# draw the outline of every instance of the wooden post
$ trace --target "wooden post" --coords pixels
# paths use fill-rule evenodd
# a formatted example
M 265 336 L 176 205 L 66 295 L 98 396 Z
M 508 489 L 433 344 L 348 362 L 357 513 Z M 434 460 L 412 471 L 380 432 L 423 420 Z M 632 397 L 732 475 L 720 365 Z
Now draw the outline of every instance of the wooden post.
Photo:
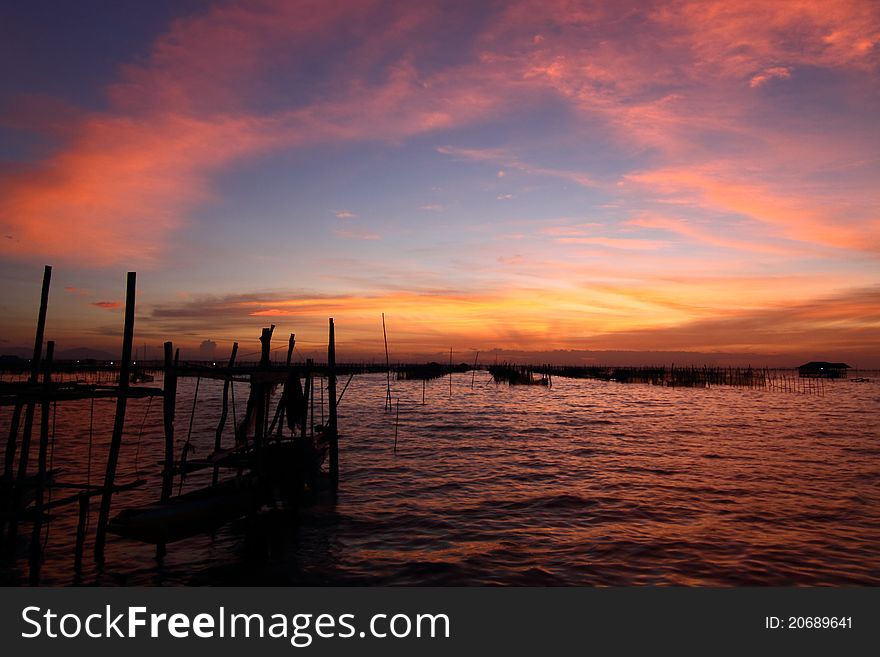
M 47 264 L 44 269 L 44 275 L 42 284 L 40 305 L 31 364 L 30 382 L 34 384 L 38 383 L 45 327 L 52 267 Z M 27 475 L 31 437 L 34 418 L 35 406 L 34 402 L 29 402 L 26 407 L 18 474 L 18 479 L 23 480 Z
M 230 379 L 225 379 L 222 397 L 222 402 L 221 415 L 216 432 L 214 448 L 215 453 L 220 450 L 221 446 L 222 435 L 228 415 L 228 410 Z M 227 367 L 231 370 L 234 366 L 238 348 L 238 343 L 234 342 L 232 348 L 231 355 Z M 212 485 L 216 485 L 219 477 L 219 468 L 215 466 L 213 471 L 212 480 Z M 230 377 L 232 376 L 230 371 Z
M 337 412 L 336 379 L 335 338 L 334 320 L 330 318 L 329 323 L 328 358 L 328 376 L 329 430 L 330 474 L 334 490 L 338 485 L 338 435 Z
M 308 425 L 310 402 L 312 398 L 313 380 L 311 362 L 309 359 L 306 364 L 304 383 L 304 396 L 302 414 L 300 420 L 300 432 L 303 439 L 307 438 Z
M 475 375 L 476 375 L 478 359 L 479 355 L 479 351 L 477 351 L 475 355 L 474 364 L 472 374 L 472 381 L 471 388 L 474 389 L 475 381 Z
M 50 340 L 47 344 L 44 377 L 44 395 L 41 404 L 40 433 L 38 452 L 38 474 L 34 504 L 36 515 L 33 522 L 30 548 L 29 582 L 31 586 L 37 586 L 39 582 L 42 556 L 41 544 L 44 494 L 48 476 L 47 466 L 49 438 L 49 421 L 51 406 L 48 396 L 51 384 L 51 370 L 54 353 L 55 342 Z
M 29 381 L 34 384 L 38 383 L 40 364 L 45 328 L 52 267 L 46 264 L 42 281 L 41 296 L 31 364 L 31 369 Z M 28 402 L 25 408 L 25 418 L 22 436 L 18 475 L 18 480 L 23 481 L 27 474 L 31 437 L 33 426 L 35 407 L 34 402 Z M 21 412 L 21 407 L 17 406 L 14 410 L 5 456 L 4 472 L 7 476 L 7 484 L 12 485 L 13 460 L 15 456 L 17 435 Z M 14 545 L 17 529 L 17 514 L 21 501 L 21 489 L 16 487 L 8 498 L 11 515 L 9 520 L 8 537 L 10 544 Z
M 315 405 L 314 392 L 314 375 L 312 371 L 313 367 L 313 361 L 310 357 L 306 362 L 309 381 L 309 392 L 310 414 L 310 435 L 314 436 L 314 411 Z
M 390 364 L 387 339 L 387 335 L 385 321 L 385 316 L 383 311 L 382 316 L 383 333 L 386 359 L 386 380 L 387 378 L 385 408 L 386 412 L 390 412 L 392 403 L 391 394 L 391 381 Z
M 288 348 L 286 359 L 287 377 L 272 423 L 267 433 L 267 439 L 271 438 L 272 431 L 277 426 L 276 440 L 280 442 L 283 437 L 283 432 L 285 413 L 287 409 L 288 403 L 293 395 L 294 379 L 298 385 L 298 372 L 294 374 L 290 369 L 292 360 L 292 356 L 295 346 L 295 334 L 291 333 L 289 337 Z M 293 421 L 293 415 L 288 417 L 289 423 Z M 269 402 L 267 395 L 267 410 Z
M 452 398 L 452 383 L 453 361 L 453 350 L 454 349 L 450 348 L 449 372 L 449 394 Z
M 42 490 L 46 483 L 45 480 L 47 476 L 47 464 L 49 440 L 49 420 L 51 405 L 48 397 L 44 397 L 41 406 L 41 420 L 40 437 L 38 457 L 38 496 L 42 498 Z M 55 342 L 50 340 L 47 344 L 45 363 L 44 381 L 45 395 L 50 392 L 51 380 L 51 368 L 53 363 Z
M 261 359 L 259 364 L 261 368 L 266 368 L 270 366 L 271 340 L 275 326 L 274 324 L 267 328 L 263 328 L 260 339 L 261 345 Z
M 252 376 L 251 384 L 252 388 L 251 398 L 255 400 L 254 408 L 255 412 L 254 446 L 259 455 L 262 450 L 262 446 L 267 428 L 268 414 L 267 402 L 269 386 L 261 382 L 257 384 Z M 270 367 L 271 339 L 275 326 L 271 324 L 270 328 L 263 328 L 260 339 L 261 345 L 261 357 L 259 365 L 262 370 Z
M 173 345 L 170 341 L 164 343 L 163 421 L 165 443 L 164 464 L 160 499 L 163 503 L 169 499 L 173 491 L 174 445 L 177 381 L 177 374 L 175 368 L 176 363 L 173 357 Z
M 17 437 L 21 419 L 21 415 L 23 407 L 21 404 L 16 404 L 13 410 L 13 414 L 10 421 L 10 426 L 5 454 L 4 467 L 4 481 L 11 482 L 13 475 L 13 461 L 15 456 Z
M 119 373 L 119 392 L 102 494 L 97 526 L 94 550 L 96 561 L 103 562 L 107 525 L 109 518 L 115 477 L 124 429 L 127 400 L 130 378 L 132 347 L 134 330 L 135 306 L 136 272 L 128 272 L 127 277 L 125 313 L 122 356 Z
M 291 332 L 289 339 L 288 350 L 286 360 L 286 366 L 289 367 L 291 366 L 292 356 L 295 346 L 295 334 Z
M 398 397 L 396 404 L 395 431 L 394 429 L 394 446 L 393 451 L 395 455 L 397 451 L 398 437 L 399 412 L 399 399 Z

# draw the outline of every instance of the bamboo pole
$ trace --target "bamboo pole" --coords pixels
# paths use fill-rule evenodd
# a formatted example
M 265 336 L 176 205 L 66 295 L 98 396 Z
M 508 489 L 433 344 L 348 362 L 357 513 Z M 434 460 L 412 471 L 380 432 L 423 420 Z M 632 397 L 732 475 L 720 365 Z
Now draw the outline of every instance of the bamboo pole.
M 21 421 L 21 416 L 23 408 L 23 404 L 15 404 L 11 418 L 5 454 L 4 467 L 4 480 L 9 484 L 12 480 L 14 468 L 13 467 L 13 461 L 15 457 L 17 437 Z
M 449 370 L 449 391 L 450 399 L 452 396 L 452 384 L 453 362 L 453 350 L 450 346 Z
M 42 282 L 40 304 L 36 329 L 29 381 L 34 384 L 38 382 L 45 328 L 52 267 L 46 264 Z M 33 426 L 35 407 L 34 402 L 28 402 L 24 409 L 25 417 L 22 435 L 18 475 L 19 481 L 23 481 L 27 474 L 31 437 Z M 21 405 L 16 405 L 7 445 L 4 468 L 7 484 L 12 485 L 13 462 L 15 457 L 18 426 L 21 414 Z M 11 515 L 8 530 L 8 542 L 13 545 L 17 534 L 17 512 L 20 505 L 21 488 L 14 488 L 8 498 Z
M 395 455 L 397 452 L 398 436 L 399 414 L 399 399 L 398 397 L 396 404 L 395 431 L 394 429 L 394 446 L 393 450 Z
M 230 382 L 227 378 L 224 382 L 222 397 L 222 402 L 221 415 L 216 432 L 214 448 L 215 453 L 220 450 L 221 446 L 222 436 L 228 414 L 229 392 Z M 238 348 L 238 343 L 234 341 L 228 365 L 230 369 L 234 366 Z M 215 466 L 212 477 L 212 485 L 216 485 L 219 477 L 219 468 Z
M 31 371 L 29 381 L 34 384 L 38 383 L 48 303 L 48 297 L 51 279 L 51 266 L 45 265 L 41 293 L 41 299 L 31 364 Z M 24 428 L 23 430 L 19 462 L 18 479 L 23 480 L 27 475 L 31 437 L 35 410 L 34 402 L 29 402 L 26 407 Z
M 108 458 L 94 547 L 95 557 L 98 562 L 103 562 L 107 525 L 109 519 L 114 482 L 124 429 L 127 397 L 122 393 L 117 399 L 116 411 Z M 128 391 L 130 373 L 135 314 L 136 272 L 128 272 L 127 277 L 125 312 L 122 356 L 119 373 L 119 391 L 123 393 Z
M 38 511 L 33 523 L 30 547 L 29 582 L 31 586 L 37 586 L 39 582 L 42 558 L 41 544 L 44 494 L 48 476 L 47 468 L 49 437 L 49 422 L 51 403 L 46 395 L 41 403 L 40 432 L 38 455 L 38 476 L 35 497 L 35 506 Z M 45 362 L 44 381 L 45 392 L 48 393 L 51 385 L 51 370 L 54 354 L 55 341 L 49 341 L 47 345 Z
M 329 428 L 330 474 L 334 491 L 338 486 L 338 434 L 337 411 L 336 382 L 335 337 L 335 331 L 333 318 L 329 318 L 328 360 L 328 378 Z
M 313 379 L 311 368 L 311 362 L 307 360 L 304 381 L 304 395 L 302 413 L 300 417 L 300 432 L 303 439 L 307 437 L 310 401 L 312 397 Z
M 315 406 L 314 385 L 313 361 L 310 357 L 306 362 L 307 370 L 307 375 L 309 379 L 309 385 L 310 393 L 309 397 L 310 415 L 310 436 L 314 436 L 314 410 Z
M 263 442 L 268 428 L 268 412 L 267 408 L 268 394 L 268 386 L 254 381 L 252 376 L 252 399 L 254 399 L 255 424 L 254 431 L 254 446 L 258 454 L 262 453 Z M 263 328 L 260 339 L 261 345 L 261 357 L 259 365 L 260 369 L 268 369 L 271 365 L 270 359 L 271 349 L 271 337 L 276 325 L 272 325 L 268 328 Z
M 173 345 L 170 341 L 164 343 L 164 383 L 163 406 L 163 420 L 165 444 L 165 452 L 162 487 L 160 500 L 165 503 L 170 497 L 173 490 L 174 446 L 174 426 L 176 407 L 177 377 L 173 355 Z
M 382 315 L 383 334 L 386 360 L 386 393 L 385 408 L 386 412 L 390 412 L 392 403 L 391 396 L 391 377 L 389 353 L 388 350 L 387 335 L 384 311 Z

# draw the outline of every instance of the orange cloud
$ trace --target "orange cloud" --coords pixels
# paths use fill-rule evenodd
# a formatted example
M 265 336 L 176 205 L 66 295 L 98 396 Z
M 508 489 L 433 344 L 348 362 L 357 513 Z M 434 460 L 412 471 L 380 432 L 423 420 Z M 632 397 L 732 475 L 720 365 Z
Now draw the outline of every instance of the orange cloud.
M 676 234 L 698 243 L 730 249 L 734 249 L 757 253 L 763 253 L 781 255 L 803 254 L 805 250 L 773 243 L 767 240 L 766 235 L 757 234 L 754 225 L 737 231 L 740 235 L 749 235 L 752 239 L 739 239 L 731 236 L 717 225 L 710 227 L 702 226 L 676 218 L 643 214 L 630 219 L 627 223 L 633 226 L 660 230 Z
M 385 311 L 397 347 L 428 354 L 450 344 L 490 350 L 494 348 L 519 349 L 615 349 L 709 351 L 746 351 L 762 353 L 802 352 L 809 349 L 839 351 L 865 345 L 880 345 L 880 290 L 877 286 L 834 293 L 804 301 L 790 302 L 791 279 L 724 280 L 709 289 L 696 278 L 682 283 L 647 286 L 588 285 L 581 288 L 540 289 L 536 288 L 494 289 L 478 294 L 453 291 L 397 292 L 365 296 L 341 296 L 262 294 L 207 298 L 156 308 L 145 322 L 152 333 L 163 327 L 181 330 L 213 321 L 235 332 L 223 338 L 240 339 L 259 334 L 259 326 L 271 319 L 283 333 L 288 329 L 308 344 L 322 345 L 328 315 L 336 319 L 338 333 L 347 350 L 378 354 L 381 349 L 381 313 Z
M 786 194 L 775 189 L 772 183 L 739 178 L 726 167 L 716 171 L 711 168 L 688 168 L 662 169 L 626 176 L 627 180 L 650 188 L 659 194 L 675 198 L 684 203 L 709 209 L 713 211 L 738 214 L 759 222 L 772 229 L 781 237 L 835 248 L 880 252 L 880 223 L 876 216 L 851 214 L 842 223 L 839 213 L 841 203 L 819 204 L 815 198 L 798 194 Z
M 591 244 L 615 249 L 634 250 L 640 251 L 647 250 L 654 250 L 662 248 L 666 245 L 661 241 L 632 238 L 615 238 L 596 236 L 598 237 L 560 237 L 556 238 L 557 242 L 565 244 Z

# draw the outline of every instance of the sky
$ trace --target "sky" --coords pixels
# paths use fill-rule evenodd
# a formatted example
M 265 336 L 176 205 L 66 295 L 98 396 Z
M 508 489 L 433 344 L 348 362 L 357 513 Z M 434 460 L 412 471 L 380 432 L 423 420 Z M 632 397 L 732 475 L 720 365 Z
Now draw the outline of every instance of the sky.
M 795 365 L 802 359 L 845 360 L 855 367 L 880 367 L 880 3 L 869 0 L 486 1 L 97 1 L 6 0 L 0 10 L 0 353 L 32 345 L 42 266 L 54 266 L 46 337 L 64 348 L 119 349 L 126 271 L 138 271 L 136 342 L 157 358 L 166 339 L 196 353 L 203 342 L 226 354 L 233 339 L 255 349 L 262 325 L 277 324 L 276 336 L 296 332 L 299 357 L 316 356 L 326 345 L 327 317 L 334 317 L 342 360 L 380 357 L 384 312 L 393 359 L 435 358 L 452 348 L 466 360 L 476 351 L 592 363 L 636 352 L 656 363 L 664 352 Z

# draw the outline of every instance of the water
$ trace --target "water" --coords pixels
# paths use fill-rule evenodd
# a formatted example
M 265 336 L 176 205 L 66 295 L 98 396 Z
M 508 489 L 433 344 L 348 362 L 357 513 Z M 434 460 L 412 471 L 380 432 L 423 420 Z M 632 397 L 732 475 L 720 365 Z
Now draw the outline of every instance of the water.
M 246 522 L 231 523 L 217 532 L 172 544 L 163 563 L 156 563 L 153 547 L 110 536 L 102 570 L 86 559 L 83 583 L 138 585 L 175 584 L 564 585 L 879 585 L 880 577 L 880 384 L 829 381 L 824 397 L 737 388 L 685 389 L 555 378 L 553 388 L 495 386 L 485 372 L 477 372 L 472 390 L 470 373 L 454 377 L 451 398 L 447 378 L 427 382 L 427 405 L 421 405 L 422 382 L 394 381 L 393 398 L 399 400 L 398 453 L 393 452 L 395 413 L 384 413 L 385 375 L 356 375 L 340 406 L 341 482 L 337 501 L 325 500 L 271 531 L 258 531 Z M 162 451 L 161 402 L 130 401 L 127 434 L 117 481 L 146 477 L 152 488 L 115 495 L 114 508 L 154 499 Z M 68 482 L 87 478 L 90 402 L 58 405 L 54 465 Z M 76 506 L 50 522 L 42 583 L 64 585 L 73 582 L 72 561 Z M 191 434 L 197 458 L 211 453 L 221 384 L 202 380 Z M 91 483 L 101 482 L 112 421 L 113 402 L 98 401 L 94 407 Z M 181 444 L 188 431 L 194 381 L 180 380 L 176 431 Z M 5 566 L 1 577 L 8 583 L 27 581 L 25 558 Z M 206 473 L 188 478 L 184 490 L 205 484 Z M 239 419 L 243 413 L 246 389 L 236 386 Z M 86 555 L 90 555 L 97 504 L 95 499 Z M 11 412 L 4 408 L 0 420 L 5 430 Z

